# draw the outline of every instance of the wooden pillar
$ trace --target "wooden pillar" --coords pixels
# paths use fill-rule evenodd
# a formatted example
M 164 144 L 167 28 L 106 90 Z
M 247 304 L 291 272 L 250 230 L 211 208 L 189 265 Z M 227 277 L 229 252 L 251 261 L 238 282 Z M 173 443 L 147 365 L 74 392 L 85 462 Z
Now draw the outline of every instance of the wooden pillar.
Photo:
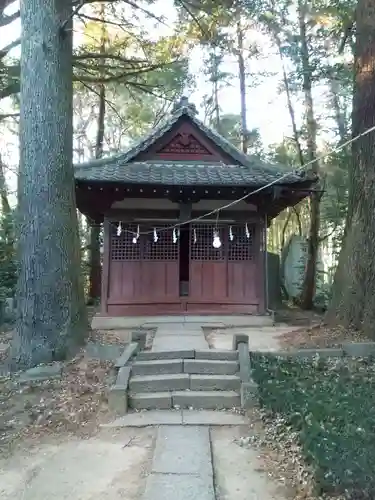
M 258 250 L 259 261 L 258 270 L 258 279 L 259 301 L 258 312 L 263 315 L 266 311 L 268 299 L 266 297 L 268 286 L 266 282 L 267 279 L 266 270 L 267 248 L 266 243 L 266 233 L 265 233 L 267 225 L 266 219 L 262 217 L 259 222 L 257 226 L 257 234 L 256 238 Z
M 109 220 L 105 216 L 103 227 L 103 268 L 102 272 L 101 293 L 101 313 L 105 316 L 108 312 L 108 308 L 107 304 L 108 300 L 109 285 L 110 265 L 110 252 L 111 228 L 111 224 Z

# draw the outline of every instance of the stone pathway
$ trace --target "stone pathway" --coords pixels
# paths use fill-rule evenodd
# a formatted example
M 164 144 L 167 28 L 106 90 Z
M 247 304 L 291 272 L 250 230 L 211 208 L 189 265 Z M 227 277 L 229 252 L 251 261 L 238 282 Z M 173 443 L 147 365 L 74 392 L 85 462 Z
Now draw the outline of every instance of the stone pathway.
M 179 426 L 160 426 L 158 430 L 156 444 L 151 472 L 147 479 L 143 500 L 215 500 L 209 431 L 208 427 L 193 426 L 189 427 Z
M 156 443 L 151 472 L 147 479 L 143 500 L 215 500 L 209 431 L 208 427 L 178 425 L 158 426 Z M 151 351 L 162 351 L 192 349 L 207 349 L 208 345 L 205 339 L 202 328 L 195 324 L 180 323 L 176 324 L 169 324 L 158 326 Z M 181 418 L 182 425 L 182 412 L 166 412 L 173 418 Z

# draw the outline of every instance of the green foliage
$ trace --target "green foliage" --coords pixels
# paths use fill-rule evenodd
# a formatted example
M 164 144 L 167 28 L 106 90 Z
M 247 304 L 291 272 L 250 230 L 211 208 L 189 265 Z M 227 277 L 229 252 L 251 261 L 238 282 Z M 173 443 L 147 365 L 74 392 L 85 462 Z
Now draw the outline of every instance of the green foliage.
M 350 494 L 349 498 L 365 498 L 361 496 L 366 489 L 370 494 L 375 495 L 375 363 L 364 360 L 349 360 L 341 359 L 324 361 L 317 358 L 311 361 L 280 358 L 273 356 L 255 356 L 253 362 L 253 378 L 259 385 L 260 403 L 266 408 L 285 417 L 288 425 L 298 432 L 301 446 L 306 460 L 312 468 L 315 478 L 317 493 L 346 491 Z

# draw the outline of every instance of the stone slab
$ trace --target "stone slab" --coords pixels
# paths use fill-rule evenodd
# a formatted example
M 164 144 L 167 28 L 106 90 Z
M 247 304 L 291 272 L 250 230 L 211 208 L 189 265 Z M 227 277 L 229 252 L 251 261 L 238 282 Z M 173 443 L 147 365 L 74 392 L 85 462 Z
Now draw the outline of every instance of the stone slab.
M 188 427 L 178 426 L 160 426 L 158 430 L 156 444 L 152 466 L 152 473 L 175 474 L 193 474 L 205 476 L 212 476 L 211 452 L 210 448 L 209 429 L 197 426 Z
M 239 368 L 241 381 L 244 382 L 249 382 L 251 379 L 251 367 L 250 356 L 248 348 L 248 345 L 244 343 L 239 343 L 238 348 Z
M 146 488 L 144 493 L 143 500 L 215 500 L 215 496 L 212 476 L 203 477 L 186 474 L 151 474 L 147 479 Z
M 172 394 L 172 403 L 173 407 L 200 409 L 223 409 L 227 408 L 240 407 L 240 394 L 234 391 L 174 391 Z
M 252 381 L 248 382 L 243 382 L 241 385 L 240 395 L 241 397 L 241 408 L 248 409 L 253 408 L 257 404 L 258 400 L 258 388 L 256 383 Z
M 115 365 L 116 369 L 126 365 L 134 355 L 138 352 L 139 348 L 138 344 L 134 342 L 133 342 L 126 346 L 122 353 L 120 357 L 116 360 Z
M 243 343 L 247 345 L 248 347 L 249 343 L 249 336 L 245 334 L 234 334 L 233 337 L 232 350 L 234 351 L 238 350 L 238 347 L 240 343 Z
M 31 368 L 20 374 L 18 381 L 22 383 L 43 381 L 53 379 L 57 379 L 61 378 L 62 374 L 63 367 L 62 363 L 57 362 L 50 365 L 42 365 Z
M 118 386 L 124 387 L 127 389 L 129 381 L 130 373 L 131 369 L 130 366 L 124 366 L 119 369 L 117 376 L 116 383 L 115 385 Z
M 201 350 L 197 350 L 195 353 L 195 359 L 218 360 L 237 361 L 238 357 L 238 352 L 236 351 L 209 349 L 205 349 Z
M 110 410 L 119 415 L 125 415 L 128 410 L 128 400 L 127 391 L 126 387 L 122 386 L 118 386 L 114 385 L 110 389 L 108 393 L 108 403 Z
M 124 350 L 124 345 L 113 344 L 109 344 L 94 342 L 88 342 L 86 346 L 86 352 L 89 357 L 103 361 L 116 361 L 120 357 Z
M 190 410 L 182 409 L 182 419 L 184 425 L 199 425 L 218 426 L 249 425 L 249 419 L 244 415 L 240 415 L 229 411 L 207 410 Z
M 238 362 L 234 361 L 207 360 L 206 360 L 195 359 L 197 360 L 184 360 L 183 367 L 185 373 L 196 374 L 213 374 L 232 375 L 238 372 L 239 368 Z
M 344 355 L 352 357 L 368 357 L 375 356 L 375 342 L 365 342 L 357 343 L 351 342 L 349 343 L 343 343 L 343 349 Z
M 190 379 L 188 374 L 179 373 L 179 374 L 156 375 L 140 376 L 135 376 L 130 379 L 129 387 L 132 392 L 158 392 L 163 391 L 184 390 L 188 390 L 190 387 Z
M 139 349 L 141 350 L 145 348 L 147 339 L 148 331 L 146 330 L 135 330 L 131 332 L 131 341 L 139 344 Z
M 145 409 L 145 410 L 152 409 L 172 409 L 172 393 L 168 392 L 160 392 L 158 393 L 136 393 L 131 395 L 129 399 L 129 404 L 132 408 L 140 410 Z
M 180 329 L 169 327 L 167 328 L 159 329 L 158 327 L 156 334 L 157 335 L 163 337 L 171 337 L 178 336 L 183 337 L 185 334 L 185 336 L 194 337 L 199 337 L 203 336 L 203 332 L 201 328 L 187 329 L 182 328 Z
M 223 391 L 231 390 L 240 391 L 241 382 L 239 377 L 235 375 L 203 375 L 190 375 L 190 389 L 193 391 L 216 391 L 225 390 Z
M 101 427 L 115 428 L 118 427 L 141 427 L 165 425 L 182 425 L 183 421 L 182 416 L 182 410 L 151 410 L 149 411 L 145 411 L 130 413 L 117 419 L 110 423 L 101 425 Z
M 183 359 L 171 359 L 169 360 L 161 360 L 141 361 L 137 361 L 133 363 L 132 368 L 132 375 L 143 375 L 174 374 L 183 372 Z
M 189 350 L 202 349 L 208 349 L 208 344 L 203 335 L 199 336 L 191 336 L 180 334 L 182 335 L 165 336 L 156 334 L 155 339 L 154 337 L 152 348 L 152 352 L 163 351 Z
M 137 357 L 137 361 L 160 360 L 163 359 L 195 359 L 195 349 L 186 349 L 184 350 L 179 350 L 171 351 L 173 350 L 161 351 L 151 351 L 143 352 L 139 353 Z

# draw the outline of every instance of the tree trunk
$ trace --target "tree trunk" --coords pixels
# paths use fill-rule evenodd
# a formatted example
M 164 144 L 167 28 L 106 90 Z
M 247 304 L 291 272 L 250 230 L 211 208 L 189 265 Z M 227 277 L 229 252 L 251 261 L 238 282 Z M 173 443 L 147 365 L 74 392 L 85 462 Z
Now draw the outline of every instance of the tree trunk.
M 307 143 L 308 161 L 314 161 L 311 166 L 311 171 L 317 175 L 319 172 L 319 166 L 317 160 L 317 151 L 316 140 L 317 128 L 314 113 L 312 93 L 312 78 L 307 41 L 306 24 L 306 5 L 303 0 L 299 0 L 298 5 L 298 11 L 301 51 L 301 57 L 303 76 L 304 103 L 305 107 L 307 132 Z M 310 211 L 310 222 L 308 236 L 307 261 L 306 265 L 302 290 L 299 300 L 300 306 L 304 309 L 312 309 L 315 292 L 316 270 L 319 242 L 320 216 L 320 193 L 313 193 L 310 197 L 309 201 Z
M 101 229 L 99 225 L 94 222 L 90 224 L 89 263 L 89 303 L 94 303 L 100 298 L 101 292 L 101 267 L 100 244 L 100 233 Z M 103 153 L 103 147 L 105 127 L 105 113 L 106 107 L 105 88 L 104 84 L 101 84 L 99 90 L 99 110 L 97 124 L 97 131 L 95 149 L 95 157 L 98 159 L 102 157 Z M 100 18 L 102 21 L 102 30 L 100 50 L 100 54 L 105 54 L 106 35 L 105 14 L 105 5 L 103 2 L 100 7 Z
M 72 26 L 70 20 L 65 30 L 61 31 L 61 24 L 71 17 L 71 3 L 64 0 L 21 0 L 22 41 L 21 54 L 20 165 L 18 191 L 19 199 L 18 230 L 19 278 L 17 286 L 18 310 L 16 329 L 13 346 L 13 356 L 17 367 L 30 367 L 37 364 L 67 357 L 82 343 L 88 327 L 80 267 L 80 252 L 72 159 Z
M 237 53 L 239 76 L 240 89 L 241 109 L 241 134 L 242 150 L 246 155 L 248 151 L 249 141 L 249 135 L 247 127 L 247 116 L 246 93 L 246 80 L 245 67 L 244 56 L 243 37 L 243 33 L 242 28 L 241 19 L 239 19 L 236 26 L 237 34 Z
M 374 257 L 375 227 L 373 216 L 375 212 L 375 162 L 375 133 L 371 132 L 352 143 L 352 161 L 349 179 L 349 202 L 343 246 L 341 250 L 333 287 L 333 298 L 327 316 L 329 322 L 337 321 L 345 326 L 352 326 L 374 337 L 375 307 L 375 261 Z M 358 0 L 356 14 L 355 70 L 352 122 L 352 133 L 354 137 L 375 125 L 375 0 Z
M 7 193 L 7 189 L 4 170 L 4 166 L 2 161 L 1 154 L 0 155 L 0 195 L 1 203 L 2 215 L 4 216 L 8 216 L 11 214 L 11 210 L 9 202 Z

